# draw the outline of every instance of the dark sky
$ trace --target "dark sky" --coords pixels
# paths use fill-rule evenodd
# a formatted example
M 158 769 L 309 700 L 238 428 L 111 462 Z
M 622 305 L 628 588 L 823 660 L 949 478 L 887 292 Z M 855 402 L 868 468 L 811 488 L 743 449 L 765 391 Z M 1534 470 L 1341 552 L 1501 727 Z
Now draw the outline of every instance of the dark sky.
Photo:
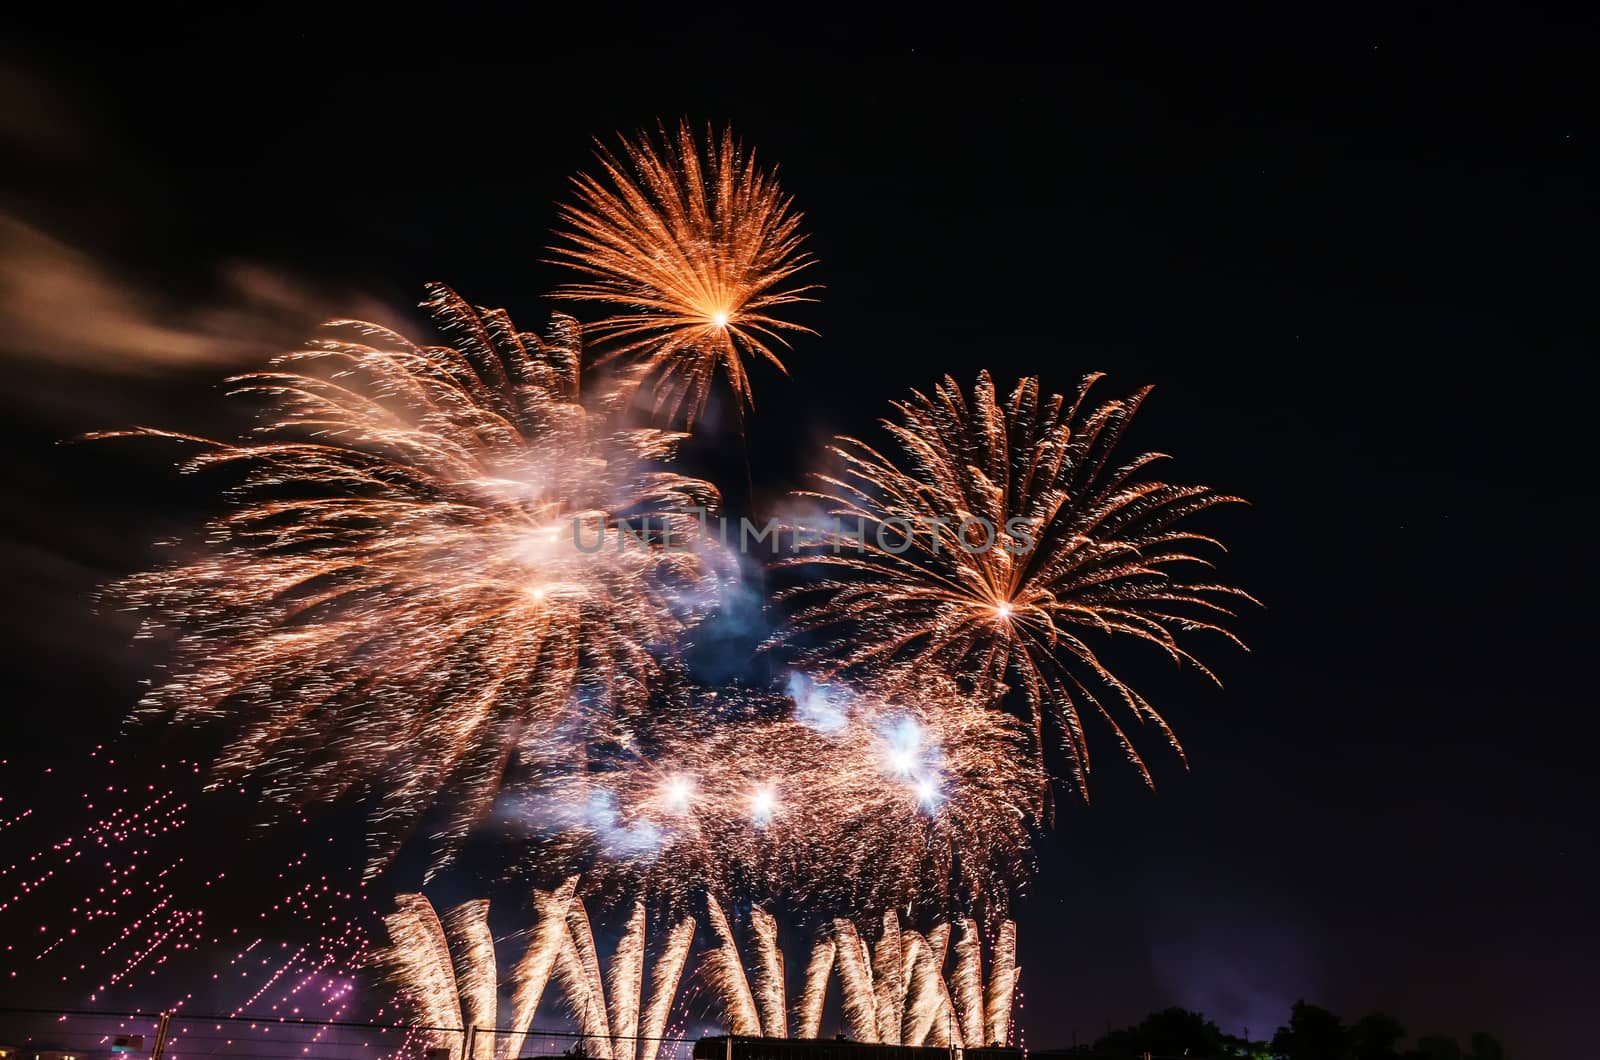
M 566 177 L 587 165 L 591 138 L 681 114 L 733 125 L 780 173 L 806 215 L 826 292 L 784 378 L 758 373 L 750 445 L 762 491 L 795 485 L 828 432 L 869 433 L 888 400 L 949 373 L 1033 374 L 1062 390 L 1087 371 L 1107 371 L 1112 389 L 1156 385 L 1131 443 L 1176 454 L 1175 473 L 1251 499 L 1211 521 L 1232 550 L 1224 570 L 1267 605 L 1241 624 L 1253 653 L 1213 652 L 1223 691 L 1144 656 L 1142 686 L 1185 739 L 1193 771 L 1156 752 L 1153 796 L 1101 744 L 1091 806 L 1065 805 L 1021 913 L 1027 1040 L 1035 1046 L 1086 1039 L 1166 1003 L 1200 1007 L 1230 1031 L 1266 1036 L 1300 995 L 1354 1017 L 1381 1006 L 1417 1032 L 1499 1031 L 1519 1056 L 1552 1056 L 1590 1034 L 1597 979 L 1596 845 L 1592 485 L 1595 128 L 1592 23 L 1339 19 L 1262 23 L 1034 21 L 975 11 L 985 22 L 832 23 L 796 7 L 776 29 L 747 16 L 664 18 L 662 24 L 523 25 L 445 8 L 351 28 L 288 21 L 21 32 L 6 53 L 3 210 L 98 262 L 171 316 L 229 295 L 220 276 L 240 262 L 293 279 L 337 308 L 358 296 L 403 310 L 431 279 L 535 322 L 555 273 L 538 260 Z M 55 442 L 135 415 L 178 428 L 214 421 L 214 366 L 109 373 L 95 358 L 64 363 L 8 338 L 5 657 L 14 694 L 0 734 L 13 749 L 108 737 L 137 694 L 120 624 L 89 614 L 93 585 L 149 561 L 146 542 L 191 520 L 197 500 L 167 479 L 145 484 L 126 461 Z

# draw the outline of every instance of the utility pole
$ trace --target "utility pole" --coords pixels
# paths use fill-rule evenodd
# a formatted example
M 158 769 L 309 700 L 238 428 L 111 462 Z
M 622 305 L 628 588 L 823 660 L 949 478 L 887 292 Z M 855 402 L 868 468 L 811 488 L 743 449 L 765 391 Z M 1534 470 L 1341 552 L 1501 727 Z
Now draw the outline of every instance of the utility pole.
M 150 1060 L 161 1060 L 167 1041 L 170 1029 L 171 1013 L 165 1011 L 160 1013 Z

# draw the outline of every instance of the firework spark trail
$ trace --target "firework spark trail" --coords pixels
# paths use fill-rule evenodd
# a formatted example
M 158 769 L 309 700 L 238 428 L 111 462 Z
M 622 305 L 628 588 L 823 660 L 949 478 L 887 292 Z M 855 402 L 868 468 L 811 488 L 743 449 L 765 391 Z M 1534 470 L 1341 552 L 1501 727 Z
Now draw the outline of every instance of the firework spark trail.
M 861 1041 L 918 1046 L 950 1044 L 953 1030 L 956 1045 L 1009 1040 L 1017 979 L 1015 922 L 1001 921 L 993 941 L 993 969 L 985 983 L 977 923 L 969 918 L 960 921 L 954 978 L 965 1026 L 959 1024 L 942 971 L 951 927 L 942 921 L 924 934 L 900 927 L 898 913 L 885 913 L 876 947 L 868 947 L 854 922 L 840 917 L 816 936 L 796 1017 L 797 1032 L 814 1037 L 819 1031 L 830 970 L 838 969 L 846 1023 Z M 561 888 L 534 894 L 542 919 L 513 975 L 512 1022 L 498 1060 L 519 1055 L 539 1000 L 527 991 L 527 976 L 547 975 L 555 949 L 554 972 L 590 1053 L 604 1060 L 630 1055 L 638 1060 L 655 1060 L 694 937 L 694 920 L 675 920 L 650 971 L 651 994 L 641 1016 L 638 1003 L 646 973 L 648 913 L 641 902 L 631 908 L 608 973 L 602 981 L 588 918 L 569 881 Z M 496 982 L 493 944 L 487 928 L 487 900 L 465 902 L 439 919 L 421 895 L 404 895 L 388 920 L 394 944 L 383 955 L 417 1001 L 422 1018 L 496 1034 L 493 993 L 482 988 Z M 714 897 L 706 897 L 713 944 L 704 955 L 703 985 L 720 1001 L 732 1033 L 753 1029 L 746 1037 L 785 1035 L 784 1017 L 761 1010 L 748 984 L 729 922 Z M 776 920 L 757 906 L 751 927 L 766 961 L 776 950 Z M 884 993 L 880 986 L 898 977 L 904 986 Z M 329 981 L 334 998 L 348 992 Z
M 456 346 L 423 346 L 371 323 L 337 322 L 344 333 L 278 359 L 271 370 L 238 377 L 235 392 L 259 399 L 272 414 L 247 440 L 234 445 L 149 429 L 121 433 L 179 439 L 202 448 L 183 469 L 240 468 L 233 509 L 210 526 L 200 555 L 124 581 L 112 596 L 147 615 L 146 635 L 176 627 L 174 675 L 145 698 L 142 715 L 234 727 L 233 738 L 216 764 L 219 779 L 256 775 L 267 798 L 302 806 L 355 791 L 376 793 L 368 874 L 379 870 L 446 789 L 449 813 L 435 837 L 437 868 L 489 810 L 508 765 L 518 758 L 571 757 L 607 710 L 574 711 L 575 700 L 621 712 L 644 708 L 658 665 L 651 649 L 667 647 L 712 603 L 727 557 L 697 546 L 700 510 L 717 506 L 711 484 L 663 471 L 681 435 L 615 425 L 618 396 L 579 403 L 579 332 L 571 318 L 557 317 L 549 339 L 516 330 L 502 310 L 477 311 L 446 288 L 433 286 L 427 306 Z M 623 517 L 649 519 L 649 543 L 588 554 L 581 533 L 618 532 Z
M 941 968 L 934 966 L 925 936 L 915 931 L 903 931 L 904 949 L 903 966 L 906 979 L 905 999 L 900 1040 L 904 1045 L 917 1046 L 926 1044 L 934 1021 L 938 1017 L 940 1000 L 936 982 L 941 974 Z
M 117 850 L 117 858 L 104 862 L 104 884 L 82 897 L 73 907 L 87 921 L 114 916 L 108 906 L 116 904 L 115 899 L 105 905 L 95 903 L 93 894 L 122 893 L 144 871 L 143 886 L 155 903 L 146 914 L 126 925 L 120 935 L 99 952 L 104 956 L 144 926 L 147 919 L 170 907 L 174 900 L 163 879 L 170 867 L 157 870 L 153 878 L 140 862 L 151 857 L 149 846 L 134 846 L 183 827 L 187 822 L 188 802 L 179 802 L 175 791 L 161 791 L 136 809 L 115 806 L 75 835 L 67 835 L 21 860 L 14 861 L 0 871 L 0 877 L 11 878 L 26 865 L 29 874 L 17 880 L 11 893 L 0 898 L 0 914 L 37 892 L 62 871 L 89 855 Z M 111 784 L 101 794 L 130 795 L 130 788 Z M 58 935 L 35 959 L 40 959 L 72 933 Z M 83 793 L 84 810 L 95 813 L 94 795 Z M 30 808 L 14 819 L 19 823 L 33 816 Z M 20 842 L 8 846 L 19 853 L 26 847 Z M 181 856 L 171 864 L 182 864 Z
M 553 891 L 535 891 L 533 902 L 537 920 L 531 937 L 524 952 L 513 967 L 511 1033 L 500 1040 L 506 1044 L 501 1060 L 517 1060 L 528 1031 L 531 1027 L 566 935 L 567 909 L 574 899 L 577 877 L 571 877 Z
M 930 951 L 925 939 L 918 935 L 916 944 L 906 952 L 909 971 L 906 986 L 906 1014 L 901 1024 L 901 1039 L 909 1046 L 927 1046 L 933 1038 L 933 1029 L 944 1011 L 944 978 Z
M 924 935 L 928 953 L 927 967 L 933 977 L 937 996 L 935 1021 L 931 1032 L 932 1040 L 929 1044 L 950 1045 L 950 1032 L 955 1021 L 955 1009 L 943 972 L 947 960 L 951 930 L 948 922 L 940 922 Z
M 834 937 L 836 945 L 836 959 L 845 1018 L 851 1039 L 874 1043 L 877 1039 L 876 999 L 870 957 L 867 946 L 853 922 L 837 917 L 834 921 Z
M 553 816 L 571 825 L 539 845 L 534 870 L 582 872 L 597 890 L 687 902 L 703 887 L 725 900 L 729 895 L 786 893 L 842 912 L 908 906 L 934 916 L 946 915 L 957 894 L 968 907 L 1004 907 L 1010 888 L 1029 873 L 1032 830 L 1042 822 L 1043 800 L 1025 723 L 974 704 L 948 679 L 929 674 L 898 679 L 895 696 L 843 684 L 831 692 L 835 710 L 823 721 L 790 698 L 731 691 L 716 697 L 714 710 L 698 703 L 662 705 L 651 716 L 649 733 L 617 757 L 617 768 L 576 776 L 565 770 L 534 782 L 539 797 L 522 816 L 538 827 Z M 594 822 L 596 799 L 609 809 L 602 822 Z
M 872 961 L 878 1041 L 887 1044 L 901 1044 L 902 1017 L 905 995 L 905 982 L 903 972 L 903 944 L 897 911 L 890 909 L 883 914 L 879 937 L 874 949 Z
M 589 996 L 604 1001 L 603 980 L 597 950 L 594 942 L 591 922 L 584 904 L 580 898 L 572 902 L 567 909 L 567 930 L 581 965 Z
M 640 358 L 656 381 L 653 405 L 672 419 L 682 415 L 690 425 L 703 413 L 715 372 L 725 374 L 741 415 L 753 402 L 745 361 L 759 357 L 785 370 L 770 344 L 787 345 L 780 333 L 811 331 L 772 313 L 807 300 L 814 286 L 796 284 L 795 276 L 814 261 L 802 248 L 801 217 L 767 171 L 761 170 L 725 129 L 720 138 L 708 136 L 704 151 L 685 121 L 674 136 L 662 125 L 658 144 L 647 133 L 621 143 L 625 162 L 603 146 L 596 153 L 605 177 L 581 176 L 574 180 L 574 204 L 563 207 L 554 255 L 586 278 L 557 289 L 566 298 L 617 307 L 620 311 L 590 327 L 609 346 L 607 357 Z
M 1089 404 L 1090 375 L 1071 399 L 1042 395 L 1036 378 L 1023 379 L 1003 403 L 985 372 L 969 395 L 949 376 L 931 392 L 893 403 L 897 418 L 883 422 L 899 453 L 883 453 L 856 439 L 840 436 L 831 448 L 842 470 L 815 476 L 819 489 L 798 495 L 827 506 L 823 527 L 800 527 L 799 553 L 778 565 L 809 568 L 820 576 L 783 591 L 795 607 L 781 640 L 804 634 L 833 635 L 831 642 L 801 654 L 819 676 L 875 670 L 890 659 L 938 667 L 968 682 L 981 699 L 1021 689 L 1037 730 L 1050 727 L 1065 757 L 1066 779 L 1082 790 L 1090 764 L 1082 715 L 1100 715 L 1148 784 L 1150 772 L 1111 710 L 1108 696 L 1126 706 L 1136 720 L 1153 724 L 1181 757 L 1182 749 L 1161 714 L 1100 659 L 1089 637 L 1122 634 L 1154 644 L 1174 660 L 1214 676 L 1178 639 L 1201 629 L 1240 643 L 1223 625 L 1247 593 L 1188 572 L 1212 566 L 1200 552 L 1219 543 L 1182 525 L 1191 515 L 1238 500 L 1201 486 L 1172 485 L 1145 477 L 1160 454 L 1146 453 L 1115 463 L 1112 452 L 1147 391 L 1097 405 Z
M 951 928 L 949 922 L 940 922 L 927 932 L 924 936 L 932 961 L 933 967 L 937 970 L 942 970 L 946 962 Z
M 807 966 L 804 987 L 796 1016 L 797 1036 L 802 1039 L 815 1039 L 819 1034 L 829 975 L 833 969 L 837 948 L 833 938 L 820 930 L 814 939 L 811 955 Z
M 603 980 L 594 943 L 590 921 L 582 900 L 574 900 L 567 908 L 565 937 L 558 955 L 556 970 L 581 1031 L 585 1037 L 583 1045 L 601 1060 L 611 1060 L 610 1045 L 612 1037 L 607 1016 Z
M 703 985 L 692 977 L 685 991 L 679 1015 L 670 1026 L 669 1037 L 674 1040 L 662 1053 L 664 1060 L 687 1060 L 687 1055 L 692 1052 L 692 1043 L 688 1038 L 689 1033 L 690 1013 L 696 1010 L 696 1005 L 703 991 Z
M 273 1013 L 293 1005 L 293 999 L 310 983 L 334 968 L 359 968 L 366 962 L 367 940 L 354 921 L 342 921 L 321 905 L 329 898 L 351 899 L 351 894 L 333 891 L 325 876 L 315 881 L 308 881 L 286 895 L 261 915 L 261 919 L 269 921 L 298 913 L 319 928 L 319 936 L 299 947 L 286 959 L 279 962 L 250 996 L 242 1000 L 229 1014 L 236 1017 L 252 1009 L 281 981 L 290 980 L 295 984 L 268 1005 Z M 262 941 L 258 937 L 229 964 L 235 964 Z M 341 987 L 329 980 L 340 997 L 350 993 L 351 984 L 347 982 Z M 301 865 L 306 857 L 303 853 L 291 866 Z M 335 1018 L 346 1006 L 342 1003 L 335 1007 Z M 264 957 L 260 963 L 267 967 L 271 962 Z M 183 1007 L 180 1001 L 172 1010 Z
M 569 932 L 563 932 L 562 942 L 555 964 L 555 977 L 562 990 L 569 1011 L 583 1038 L 584 1048 L 598 1054 L 609 1053 L 609 1028 L 605 1017 L 603 1000 L 595 997 L 593 988 L 587 976 L 581 958 Z
M 985 1022 L 982 967 L 981 940 L 976 922 L 967 917 L 959 921 L 959 932 L 956 937 L 955 996 L 965 1045 L 971 1049 L 984 1046 Z
M 167 914 L 173 903 L 173 895 L 164 893 L 154 904 L 136 918 L 126 924 L 122 932 L 115 938 L 99 949 L 98 956 L 105 957 L 135 936 L 148 922 L 159 921 L 163 914 Z M 41 958 L 62 941 L 61 936 L 46 949 L 35 956 L 36 960 Z M 185 916 L 187 911 L 180 910 L 170 915 Z M 121 975 L 112 975 L 110 982 L 115 982 Z M 113 877 L 112 886 L 117 881 Z
M 496 1023 L 496 993 L 483 986 L 498 983 L 492 937 L 488 931 L 488 900 L 470 901 L 439 918 L 422 895 L 403 895 L 386 921 L 391 931 L 391 945 L 379 955 L 391 970 L 391 978 L 416 999 L 420 1018 L 435 1026 L 476 1028 L 473 1053 L 509 1060 L 520 1056 L 548 981 L 554 975 L 589 1056 L 602 1060 L 633 1056 L 640 1060 L 655 1060 L 694 937 L 695 921 L 687 917 L 675 920 L 651 969 L 651 993 L 641 1019 L 640 1007 L 646 960 L 647 910 L 639 903 L 632 910 L 607 975 L 602 976 L 587 913 L 575 892 L 575 879 L 554 890 L 534 892 L 539 921 L 513 971 L 510 1025 L 502 1031 Z M 486 1054 L 480 1040 L 487 1033 L 503 1044 Z
M 383 955 L 388 961 L 397 984 L 409 993 L 417 1006 L 423 1025 L 432 1028 L 463 1027 L 453 964 L 444 930 L 432 906 L 423 895 L 413 893 L 396 895 L 396 911 L 383 919 L 393 944 Z M 462 1050 L 461 1035 L 429 1031 L 430 1045 L 449 1049 L 451 1058 L 460 1058 Z
M 644 1013 L 637 1060 L 655 1060 L 665 1030 L 673 999 L 676 995 L 685 963 L 693 940 L 696 926 L 693 918 L 685 917 L 676 922 L 668 933 L 666 942 L 652 969 L 650 998 Z
M 785 976 L 783 955 L 778 945 L 776 920 L 767 910 L 752 905 L 750 912 L 752 934 L 756 952 L 755 976 L 753 987 L 761 1018 L 763 1033 L 768 1038 L 787 1038 L 787 1005 L 785 993 Z
M 498 976 L 494 940 L 488 924 L 489 901 L 485 898 L 464 902 L 448 911 L 442 919 L 442 926 L 452 956 L 456 991 L 460 1001 L 460 1019 L 462 1028 L 492 1029 L 498 1026 Z M 480 1035 L 470 1035 L 472 1059 L 492 1052 L 492 1038 L 485 1049 Z
M 1016 964 L 1016 930 L 1014 922 L 1008 920 L 1001 924 L 994 945 L 985 1009 L 989 1044 L 1005 1045 L 1008 1041 L 1015 988 L 1021 970 Z
M 43 998 L 34 991 L 82 991 L 83 1003 L 135 1005 L 151 999 L 165 1011 L 181 1012 L 194 995 L 197 981 L 209 980 L 207 996 L 233 1010 L 269 1008 L 274 1013 L 337 1015 L 345 1010 L 350 983 L 341 970 L 362 965 L 366 946 L 364 926 L 350 914 L 356 895 L 330 886 L 327 876 L 290 885 L 268 908 L 256 904 L 259 892 L 227 892 L 235 877 L 258 878 L 275 870 L 286 884 L 306 865 L 305 849 L 286 863 L 249 861 L 242 875 L 214 855 L 198 862 L 184 855 L 194 851 L 196 819 L 185 788 L 164 786 L 194 783 L 201 769 L 187 760 L 141 761 L 130 770 L 99 746 L 88 752 L 88 771 L 45 767 L 25 785 L 30 794 L 54 804 L 47 818 L 23 809 L 4 849 L 14 863 L 0 869 L 0 878 L 16 890 L 0 901 L 0 921 L 37 909 L 43 922 L 18 937 L 38 939 L 39 948 L 13 947 L 7 952 L 28 965 L 3 970 L 14 999 Z M 238 946 L 262 920 L 296 936 L 242 960 L 260 943 Z M 53 778 L 81 777 L 92 776 L 94 786 L 73 796 L 50 787 Z M 231 931 L 225 926 L 230 916 L 244 918 Z
M 286 959 L 278 963 L 258 988 L 229 1014 L 235 1017 L 255 1006 L 257 1002 L 286 976 L 291 975 L 302 957 L 306 954 L 307 947 L 301 946 Z
M 713 991 L 723 1001 L 729 1033 L 736 1036 L 759 1037 L 762 1033 L 762 1025 L 733 935 L 721 906 L 714 897 L 707 896 L 708 923 L 717 942 L 704 957 L 707 980 Z
M 955 1002 L 950 992 L 947 980 L 941 974 L 937 982 L 939 994 L 939 1015 L 935 1019 L 930 1044 L 947 1047 L 953 1045 L 959 1047 L 964 1041 L 964 1036 Z
M 140 969 L 146 960 L 156 954 L 174 935 L 180 935 L 184 930 L 199 914 L 189 910 L 178 910 L 173 915 L 169 925 L 154 931 L 143 949 L 139 950 L 116 972 L 107 979 L 106 987 L 114 986 L 131 976 Z
M 640 1007 L 644 966 L 646 915 L 644 903 L 636 899 L 608 969 L 608 998 L 615 1060 L 633 1060 L 639 1031 Z

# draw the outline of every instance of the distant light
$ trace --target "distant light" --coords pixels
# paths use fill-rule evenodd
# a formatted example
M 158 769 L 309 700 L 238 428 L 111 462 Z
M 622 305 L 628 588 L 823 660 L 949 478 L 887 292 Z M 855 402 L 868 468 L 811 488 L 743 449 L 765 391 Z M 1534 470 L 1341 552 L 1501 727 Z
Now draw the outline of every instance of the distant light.
M 545 599 L 546 591 L 543 587 L 536 587 L 531 590 L 529 595 L 534 602 L 541 602 Z
M 775 795 L 770 788 L 762 788 L 757 791 L 752 799 L 751 807 L 752 815 L 757 822 L 764 822 L 771 817 L 776 805 Z
M 1007 602 L 1002 602 L 995 607 L 996 615 L 1003 620 L 1008 620 L 1012 614 L 1012 606 Z
M 693 789 L 689 779 L 682 777 L 672 777 L 666 785 L 666 798 L 669 806 L 675 810 L 682 810 L 688 807 L 691 800 Z
M 915 763 L 915 757 L 911 750 L 903 749 L 895 749 L 891 755 L 891 762 L 896 772 L 909 775 Z
M 937 800 L 939 792 L 936 785 L 932 780 L 924 779 L 917 784 L 917 792 L 919 800 L 925 805 L 933 805 Z
M 721 328 L 726 327 L 728 320 L 728 314 L 723 311 L 717 311 L 713 317 L 713 322 L 716 327 Z

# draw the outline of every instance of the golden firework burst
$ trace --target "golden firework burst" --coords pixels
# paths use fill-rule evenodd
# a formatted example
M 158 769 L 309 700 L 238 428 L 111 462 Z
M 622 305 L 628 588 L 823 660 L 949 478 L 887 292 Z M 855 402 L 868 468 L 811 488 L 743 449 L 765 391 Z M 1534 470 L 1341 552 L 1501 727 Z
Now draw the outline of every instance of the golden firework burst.
M 692 423 L 703 413 L 716 372 L 725 375 L 740 413 L 754 403 L 745 361 L 758 357 L 785 371 L 773 345 L 787 346 L 782 333 L 811 331 L 775 313 L 808 300 L 817 286 L 797 283 L 797 275 L 815 261 L 802 247 L 801 217 L 774 178 L 724 130 L 719 137 L 708 131 L 703 149 L 686 121 L 674 134 L 662 125 L 657 139 L 645 134 L 622 140 L 621 157 L 602 145 L 596 151 L 603 175 L 574 178 L 574 201 L 560 211 L 563 224 L 551 252 L 586 279 L 559 287 L 559 296 L 619 308 L 589 328 L 611 358 L 640 359 L 648 366 L 656 412 Z
M 438 835 L 440 860 L 487 812 L 512 759 L 572 754 L 599 719 L 644 707 L 657 664 L 653 650 L 671 650 L 683 628 L 713 604 L 722 561 L 715 548 L 699 548 L 696 510 L 717 505 L 712 485 L 662 469 L 681 435 L 613 423 L 604 399 L 579 403 L 577 322 L 558 317 L 549 338 L 516 330 L 503 310 L 477 311 L 445 287 L 434 287 L 426 304 L 455 346 L 423 346 L 377 325 L 336 321 L 340 335 L 279 358 L 273 369 L 236 378 L 236 392 L 265 400 L 270 416 L 245 442 L 216 442 L 158 431 L 121 432 L 180 438 L 203 447 L 184 468 L 243 467 L 230 512 L 211 526 L 199 555 L 125 581 L 116 596 L 149 615 L 150 630 L 176 629 L 174 672 L 141 705 L 147 714 L 232 725 L 236 733 L 216 765 L 221 778 L 256 776 L 271 797 L 302 805 L 354 790 L 375 794 L 373 870 L 390 857 L 418 817 L 442 797 L 452 808 Z M 600 533 L 647 518 L 651 533 L 632 536 L 628 548 L 593 548 Z
M 1199 550 L 1218 542 L 1183 525 L 1188 516 L 1238 499 L 1201 486 L 1173 485 L 1144 477 L 1160 454 L 1145 453 L 1117 463 L 1112 452 L 1148 391 L 1094 405 L 1087 399 L 1097 376 L 1087 376 L 1071 400 L 1041 394 L 1037 379 L 1023 379 L 1003 403 L 985 372 L 969 395 L 949 376 L 934 391 L 894 403 L 896 419 L 883 421 L 900 454 L 887 455 L 858 440 L 841 436 L 832 449 L 843 468 L 800 496 L 827 509 L 818 526 L 800 526 L 800 553 L 778 565 L 811 569 L 815 577 L 784 592 L 796 605 L 786 636 L 821 633 L 827 642 L 804 652 L 807 664 L 822 673 L 866 673 L 889 662 L 940 666 L 989 698 L 1019 687 L 1038 728 L 1049 718 L 1064 748 L 1069 778 L 1081 788 L 1090 760 L 1082 719 L 1085 712 L 1102 716 L 1148 783 L 1150 772 L 1106 702 L 1107 694 L 1159 729 L 1181 756 L 1181 746 L 1160 713 L 1103 661 L 1091 638 L 1100 634 L 1125 634 L 1156 645 L 1171 657 L 1213 675 L 1180 641 L 1178 635 L 1205 629 L 1239 644 L 1224 625 L 1234 601 L 1251 599 L 1243 590 L 1192 573 L 1212 567 Z

